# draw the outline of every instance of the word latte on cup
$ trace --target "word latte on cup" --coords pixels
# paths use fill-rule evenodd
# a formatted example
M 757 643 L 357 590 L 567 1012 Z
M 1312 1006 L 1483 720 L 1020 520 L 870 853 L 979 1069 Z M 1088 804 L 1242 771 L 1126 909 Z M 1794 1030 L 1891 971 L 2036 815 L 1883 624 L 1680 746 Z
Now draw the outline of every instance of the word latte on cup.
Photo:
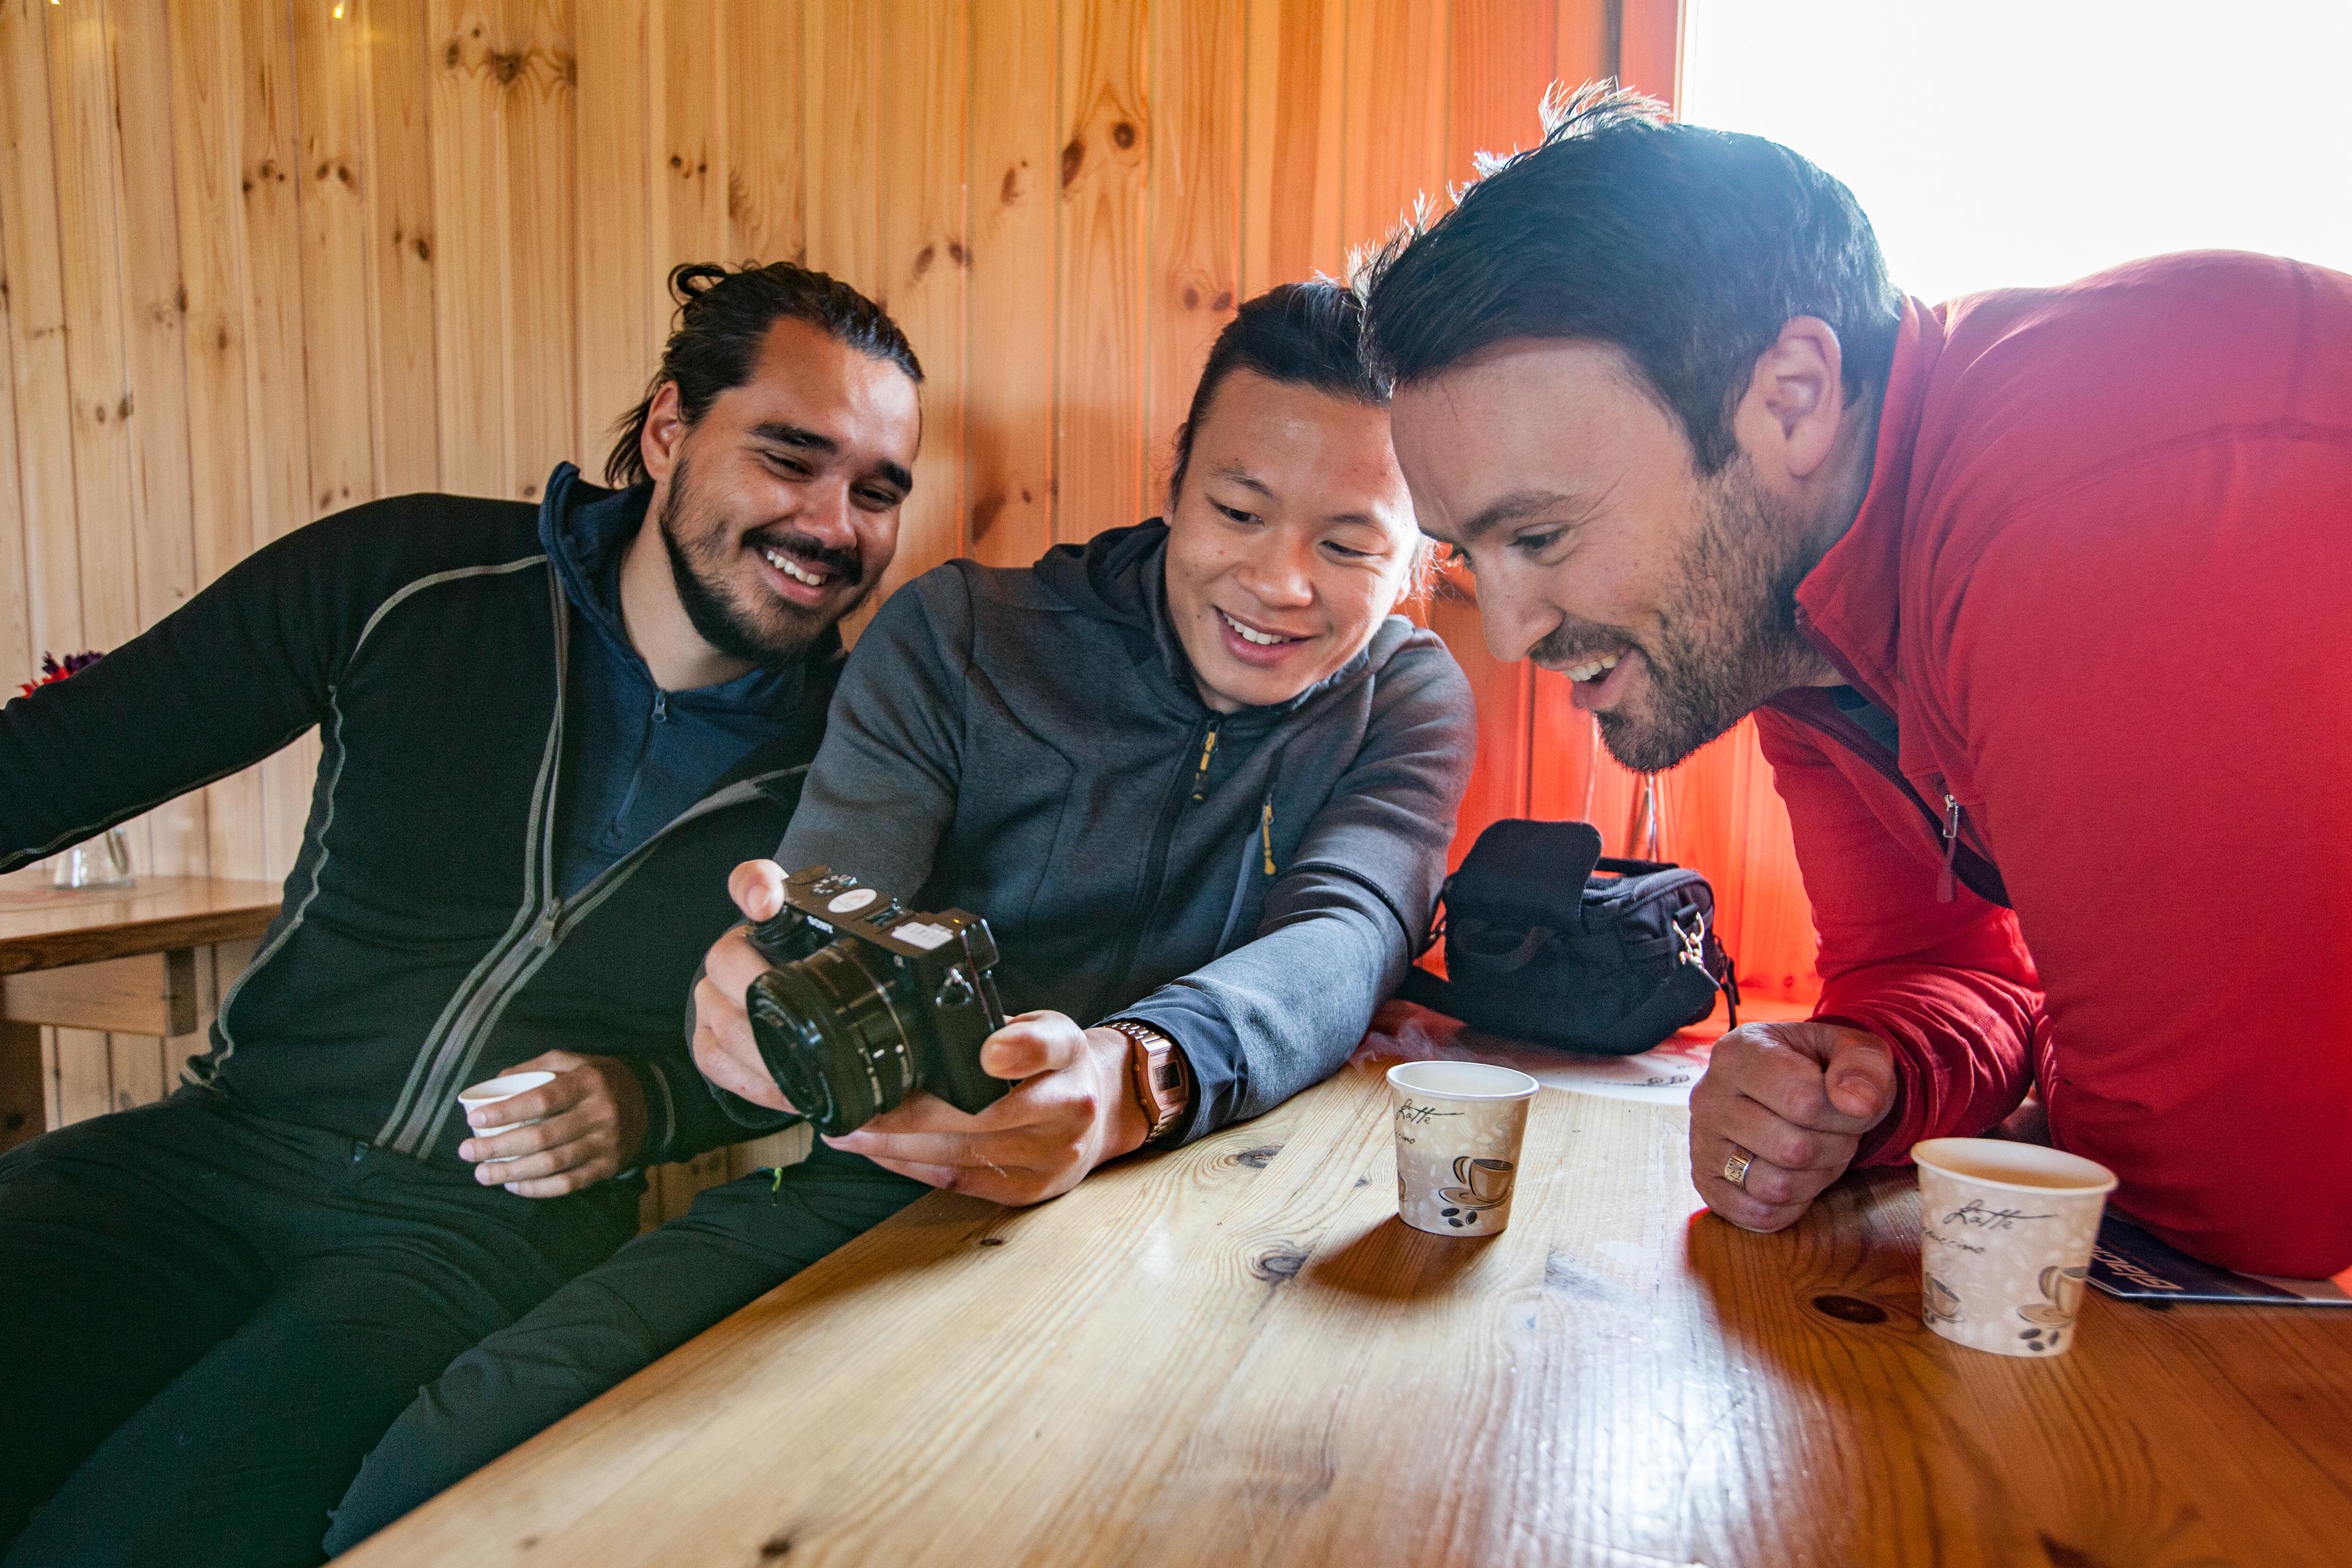
M 1400 1064 L 1389 1070 L 1396 1144 L 1400 1215 L 1408 1226 L 1439 1236 L 1480 1236 L 1499 1233 L 1507 1225 L 1530 1100 L 1539 1089 L 1536 1079 L 1514 1069 L 1475 1062 L 1428 1061 Z
M 1921 1194 L 1923 1318 L 1937 1334 L 1972 1348 L 2016 1357 L 2052 1356 L 2071 1349 L 2091 1256 L 2106 1196 L 2117 1183 L 2113 1173 L 2092 1161 L 2042 1146 L 1991 1140 L 1946 1138 L 1925 1141 L 1912 1148 Z

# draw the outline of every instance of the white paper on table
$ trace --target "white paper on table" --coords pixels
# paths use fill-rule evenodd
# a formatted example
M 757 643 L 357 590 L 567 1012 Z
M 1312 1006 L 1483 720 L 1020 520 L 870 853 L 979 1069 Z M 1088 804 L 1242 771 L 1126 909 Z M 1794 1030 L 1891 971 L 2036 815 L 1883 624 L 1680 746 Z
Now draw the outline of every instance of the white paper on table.
M 1411 1004 L 1393 1002 L 1381 1008 L 1353 1059 L 1384 1067 L 1402 1060 L 1455 1059 L 1488 1061 L 1518 1068 L 1549 1088 L 1651 1103 L 1686 1107 L 1720 1030 L 1706 1024 L 1683 1031 L 1652 1050 L 1628 1057 L 1590 1057 L 1496 1038 L 1470 1030 L 1461 1023 Z

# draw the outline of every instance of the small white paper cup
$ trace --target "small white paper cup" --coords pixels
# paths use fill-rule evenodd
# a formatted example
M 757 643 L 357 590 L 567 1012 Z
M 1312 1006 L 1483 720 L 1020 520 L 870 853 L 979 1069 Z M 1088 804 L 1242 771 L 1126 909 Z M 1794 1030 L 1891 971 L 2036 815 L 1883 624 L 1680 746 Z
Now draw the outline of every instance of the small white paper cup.
M 1395 1133 L 1400 1217 L 1409 1226 L 1437 1236 L 1465 1237 L 1498 1234 L 1507 1226 L 1530 1100 L 1540 1087 L 1532 1077 L 1509 1068 L 1464 1061 L 1423 1061 L 1400 1064 L 1388 1071 Z
M 1923 1318 L 1936 1332 L 1960 1344 L 2002 1355 L 2046 1359 L 2070 1350 L 2091 1256 L 2107 1194 L 2117 1184 L 2116 1175 L 2093 1161 L 2039 1145 L 1994 1140 L 1948 1138 L 1925 1141 L 1912 1148 L 1921 1193 Z
M 458 1096 L 459 1103 L 469 1118 L 472 1111 L 508 1100 L 552 1081 L 557 1075 L 551 1071 L 533 1070 L 505 1075 L 466 1089 Z M 529 1121 L 510 1123 L 489 1129 L 474 1129 L 468 1120 L 469 1134 L 475 1136 L 492 1136 L 536 1124 L 546 1118 L 535 1118 Z M 505 1163 L 501 1161 L 489 1161 L 483 1163 Z

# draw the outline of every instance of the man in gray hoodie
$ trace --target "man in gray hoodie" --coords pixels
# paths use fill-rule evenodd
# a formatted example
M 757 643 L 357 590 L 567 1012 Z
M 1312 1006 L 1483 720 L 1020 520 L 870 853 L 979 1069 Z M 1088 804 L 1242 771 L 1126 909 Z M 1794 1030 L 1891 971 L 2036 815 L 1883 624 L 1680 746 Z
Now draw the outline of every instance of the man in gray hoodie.
M 1437 637 L 1392 615 L 1423 554 L 1388 436 L 1384 387 L 1360 367 L 1357 302 L 1331 284 L 1287 286 L 1246 304 L 1213 349 L 1179 445 L 1170 517 L 1057 548 L 1025 571 L 952 562 L 918 578 L 885 605 L 850 658 L 780 861 L 850 872 L 914 910 L 958 907 L 986 917 L 1002 951 L 999 991 L 1017 1016 L 982 1048 L 982 1067 L 1016 1086 L 975 1116 L 922 1094 L 789 1168 L 722 1186 L 451 1366 L 371 1457 L 328 1542 L 338 1551 L 636 1370 L 928 1189 L 945 1186 L 1008 1203 L 1039 1202 L 1133 1148 L 1182 1143 L 1262 1111 L 1338 1069 L 1423 943 L 1474 744 L 1468 682 Z M 696 1062 L 746 1128 L 767 1131 L 793 1117 L 748 1032 L 743 990 L 767 965 L 740 931 L 714 948 L 697 994 Z M 775 912 L 783 870 L 758 861 L 737 869 L 731 890 L 754 920 Z

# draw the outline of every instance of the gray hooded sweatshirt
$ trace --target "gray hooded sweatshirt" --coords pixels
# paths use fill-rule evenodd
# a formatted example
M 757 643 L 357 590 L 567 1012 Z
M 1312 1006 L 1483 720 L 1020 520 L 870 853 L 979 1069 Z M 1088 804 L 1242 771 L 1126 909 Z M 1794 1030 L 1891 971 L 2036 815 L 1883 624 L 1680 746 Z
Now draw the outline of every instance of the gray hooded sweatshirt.
M 997 977 L 1008 1013 L 1051 1007 L 1088 1024 L 1122 1016 L 1150 1023 L 1184 1050 L 1197 1088 L 1185 1141 L 1267 1110 L 1339 1068 L 1423 944 L 1473 755 L 1475 714 L 1467 679 L 1437 637 L 1392 616 L 1361 655 L 1290 703 L 1219 715 L 1202 701 L 1165 605 L 1166 526 L 1156 521 L 1055 549 L 1027 571 L 954 561 L 914 579 L 885 604 L 847 659 L 824 738 L 778 855 L 788 870 L 822 863 L 854 874 L 918 910 L 963 909 L 987 918 L 1003 957 Z

